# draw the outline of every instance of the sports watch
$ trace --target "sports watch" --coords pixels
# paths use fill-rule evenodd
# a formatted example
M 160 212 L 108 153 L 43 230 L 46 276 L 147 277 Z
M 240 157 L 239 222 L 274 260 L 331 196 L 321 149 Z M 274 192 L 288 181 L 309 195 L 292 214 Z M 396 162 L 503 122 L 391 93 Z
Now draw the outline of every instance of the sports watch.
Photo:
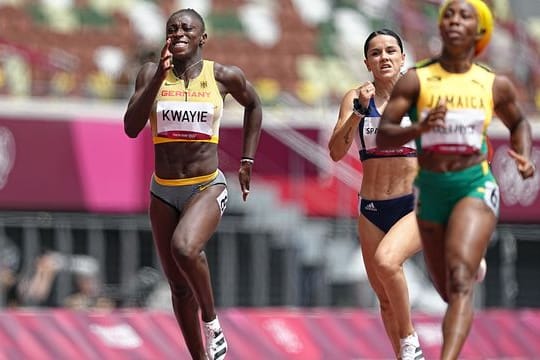
M 367 115 L 369 111 L 369 109 L 365 107 L 359 102 L 358 98 L 355 98 L 353 101 L 353 111 L 357 116 L 362 117 Z

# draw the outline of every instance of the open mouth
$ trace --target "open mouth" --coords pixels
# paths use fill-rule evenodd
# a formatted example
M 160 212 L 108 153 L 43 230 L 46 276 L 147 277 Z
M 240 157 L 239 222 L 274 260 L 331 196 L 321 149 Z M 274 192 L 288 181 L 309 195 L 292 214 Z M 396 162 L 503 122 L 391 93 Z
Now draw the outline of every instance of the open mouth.
M 188 42 L 183 41 L 179 41 L 172 44 L 172 48 L 177 49 L 182 49 L 187 47 L 188 46 Z
M 462 36 L 461 32 L 454 30 L 451 30 L 447 31 L 447 36 L 450 38 L 457 38 Z

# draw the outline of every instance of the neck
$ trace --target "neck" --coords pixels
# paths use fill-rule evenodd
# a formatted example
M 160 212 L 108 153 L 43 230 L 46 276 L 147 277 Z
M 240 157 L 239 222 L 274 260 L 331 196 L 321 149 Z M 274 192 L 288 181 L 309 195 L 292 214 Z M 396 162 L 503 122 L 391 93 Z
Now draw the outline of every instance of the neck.
M 395 78 L 388 80 L 374 80 L 375 92 L 375 96 L 380 99 L 384 100 L 388 100 L 390 97 L 393 88 L 395 84 L 398 80 L 400 76 L 396 76 Z
M 439 62 L 443 69 L 449 72 L 454 73 L 463 73 L 468 71 L 471 67 L 473 63 L 474 59 L 474 49 L 470 52 L 455 53 L 444 50 L 439 58 Z
M 191 59 L 187 61 L 184 63 L 174 63 L 173 72 L 177 78 L 181 79 L 185 79 L 191 77 L 188 75 L 190 75 L 195 72 L 196 67 L 203 62 L 203 61 L 202 57 L 198 59 Z

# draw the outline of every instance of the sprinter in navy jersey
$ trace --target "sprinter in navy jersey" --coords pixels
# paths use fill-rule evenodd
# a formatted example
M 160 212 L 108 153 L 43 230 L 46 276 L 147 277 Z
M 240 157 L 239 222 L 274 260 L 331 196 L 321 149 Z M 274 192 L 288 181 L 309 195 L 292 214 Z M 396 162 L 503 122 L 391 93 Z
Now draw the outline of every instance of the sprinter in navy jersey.
M 383 29 L 369 34 L 364 46 L 365 64 L 373 76 L 373 80 L 347 92 L 342 101 L 337 122 L 328 145 L 332 160 L 339 161 L 348 152 L 353 141 L 356 141 L 363 168 L 363 178 L 360 191 L 358 229 L 364 261 L 369 280 L 379 300 L 383 323 L 397 358 L 405 360 L 412 359 L 424 359 L 417 335 L 412 324 L 407 284 L 403 271 L 403 262 L 420 250 L 421 244 L 414 211 L 413 181 L 417 170 L 416 152 L 414 142 L 398 148 L 382 150 L 377 148 L 375 140 L 380 117 L 385 107 L 394 86 L 400 76 L 405 57 L 401 39 L 394 31 Z M 411 121 L 407 118 L 403 118 L 402 125 L 407 126 Z

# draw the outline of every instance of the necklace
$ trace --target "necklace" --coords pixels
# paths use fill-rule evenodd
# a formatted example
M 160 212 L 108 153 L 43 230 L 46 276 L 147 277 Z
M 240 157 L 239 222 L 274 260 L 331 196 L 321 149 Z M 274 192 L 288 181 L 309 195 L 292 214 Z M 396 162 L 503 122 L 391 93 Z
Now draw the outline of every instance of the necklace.
M 189 69 L 193 68 L 194 67 L 203 61 L 203 59 L 201 59 L 196 62 L 192 64 L 185 68 L 185 69 L 179 76 L 176 72 L 176 70 L 173 66 L 173 69 L 172 69 L 175 76 L 179 79 L 183 79 L 183 77 Z

